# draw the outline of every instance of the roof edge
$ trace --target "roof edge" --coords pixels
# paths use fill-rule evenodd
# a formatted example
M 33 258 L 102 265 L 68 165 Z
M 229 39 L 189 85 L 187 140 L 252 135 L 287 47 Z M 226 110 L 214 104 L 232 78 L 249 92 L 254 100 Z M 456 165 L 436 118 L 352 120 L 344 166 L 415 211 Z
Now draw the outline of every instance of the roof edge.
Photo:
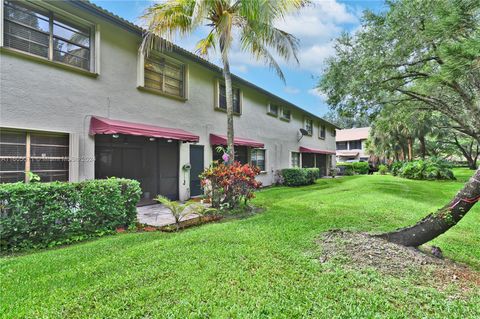
M 65 0 L 69 3 L 76 7 L 87 11 L 111 22 L 121 27 L 125 30 L 133 33 L 141 37 L 142 37 L 146 30 L 135 24 L 101 7 L 87 0 Z M 326 120 L 321 117 L 310 112 L 301 107 L 278 96 L 232 73 L 232 78 L 239 83 L 257 90 L 266 95 L 303 113 L 337 129 L 341 129 L 338 126 Z M 196 62 L 211 70 L 222 74 L 224 69 L 173 43 L 171 43 L 174 52 L 194 62 Z

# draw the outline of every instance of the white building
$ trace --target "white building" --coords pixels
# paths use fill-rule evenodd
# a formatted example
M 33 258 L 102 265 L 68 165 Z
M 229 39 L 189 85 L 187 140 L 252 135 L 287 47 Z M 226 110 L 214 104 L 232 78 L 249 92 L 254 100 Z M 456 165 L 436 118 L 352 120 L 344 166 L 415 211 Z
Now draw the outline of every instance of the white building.
M 184 199 L 201 193 L 198 174 L 220 155 L 214 151 L 216 145 L 225 143 L 226 128 L 225 91 L 220 68 L 177 46 L 166 52 L 154 52 L 147 58 L 139 53 L 143 29 L 87 1 L 20 1 L 2 0 L 1 62 L 0 115 L 0 182 L 22 181 L 28 171 L 40 174 L 42 181 L 64 180 L 75 181 L 114 176 L 138 179 L 141 183 L 144 204 L 158 194 Z M 294 166 L 319 167 L 324 175 L 335 162 L 335 125 L 241 78 L 233 76 L 234 93 L 236 152 L 238 161 L 258 165 L 263 170 L 259 178 L 265 186 L 274 183 L 277 170 Z M 299 129 L 305 129 L 308 134 L 300 139 Z

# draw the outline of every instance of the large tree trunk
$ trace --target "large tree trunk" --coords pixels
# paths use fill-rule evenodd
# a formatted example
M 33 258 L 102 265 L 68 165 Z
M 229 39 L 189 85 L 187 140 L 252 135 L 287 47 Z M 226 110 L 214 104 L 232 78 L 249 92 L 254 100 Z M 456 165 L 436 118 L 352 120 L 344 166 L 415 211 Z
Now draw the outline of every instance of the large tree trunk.
M 449 203 L 435 213 L 430 214 L 416 224 L 412 226 L 404 228 L 391 232 L 379 235 L 378 236 L 391 242 L 407 246 L 417 247 L 433 239 L 442 234 L 458 223 L 468 212 L 480 198 L 480 167 L 472 177 Z
M 233 163 L 234 159 L 234 137 L 233 114 L 233 100 L 232 83 L 229 62 L 227 58 L 223 56 L 223 72 L 225 83 L 226 92 L 227 122 L 227 144 L 229 159 L 228 164 Z
M 413 157 L 413 152 L 412 147 L 413 149 L 413 143 L 412 138 L 408 138 L 407 140 L 408 154 L 408 160 L 411 161 Z

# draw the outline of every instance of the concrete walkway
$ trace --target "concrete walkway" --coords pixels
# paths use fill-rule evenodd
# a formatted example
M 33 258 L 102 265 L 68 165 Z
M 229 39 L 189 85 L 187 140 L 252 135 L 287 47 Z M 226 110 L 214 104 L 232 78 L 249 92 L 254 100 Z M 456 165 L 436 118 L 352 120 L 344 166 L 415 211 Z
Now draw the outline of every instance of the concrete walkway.
M 166 207 L 161 204 L 154 204 L 152 205 L 137 207 L 137 218 L 139 223 L 148 225 L 153 226 L 163 226 L 175 224 L 175 219 L 171 213 Z M 195 214 L 192 214 L 181 220 L 186 220 L 193 219 L 199 216 Z M 187 207 L 186 210 L 187 211 L 193 208 Z

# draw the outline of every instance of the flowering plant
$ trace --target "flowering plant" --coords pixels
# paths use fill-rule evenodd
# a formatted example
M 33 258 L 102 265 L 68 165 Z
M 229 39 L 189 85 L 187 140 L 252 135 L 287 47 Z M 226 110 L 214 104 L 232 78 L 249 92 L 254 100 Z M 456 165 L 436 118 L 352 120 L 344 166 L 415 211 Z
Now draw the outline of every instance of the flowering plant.
M 238 206 L 243 199 L 245 203 L 256 196 L 253 191 L 261 187 L 261 183 L 254 178 L 261 172 L 258 168 L 247 164 L 243 165 L 237 161 L 232 164 L 217 163 L 216 161 L 200 175 L 202 188 L 206 191 L 207 196 L 211 198 L 212 207 L 216 208 L 225 207 L 234 208 Z

